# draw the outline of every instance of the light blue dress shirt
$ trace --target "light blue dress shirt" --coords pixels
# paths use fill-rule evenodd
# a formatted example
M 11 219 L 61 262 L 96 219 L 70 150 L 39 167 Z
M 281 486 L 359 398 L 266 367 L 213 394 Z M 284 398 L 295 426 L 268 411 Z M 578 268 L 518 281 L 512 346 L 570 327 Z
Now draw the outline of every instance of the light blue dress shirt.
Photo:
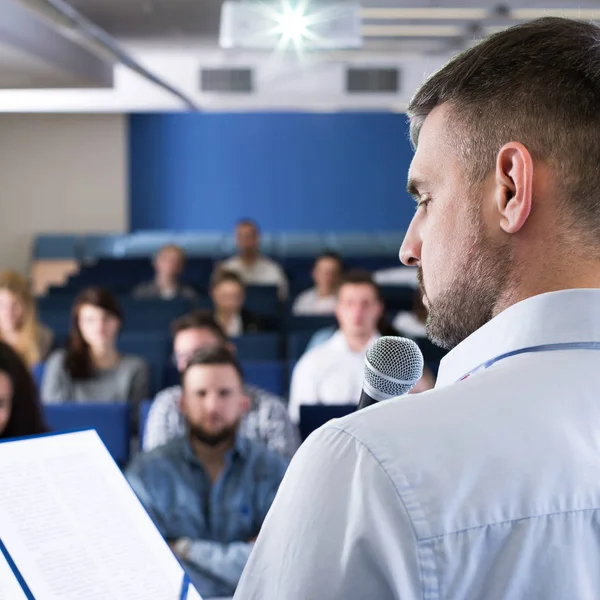
M 232 595 L 253 546 L 249 541 L 258 534 L 286 469 L 287 461 L 277 454 L 260 445 L 240 436 L 227 456 L 223 472 L 213 485 L 205 468 L 195 455 L 186 436 L 182 436 L 146 454 L 139 455 L 127 471 L 127 479 L 165 539 L 173 541 L 185 538 L 190 540 L 189 555 L 184 564 L 192 582 L 205 599 Z
M 600 290 L 570 290 L 539 295 L 508 308 L 444 357 L 435 390 L 387 401 L 326 425 L 308 439 L 292 462 L 244 572 L 235 599 L 248 600 L 599 600 L 600 588 L 600 351 L 587 349 L 524 352 L 493 362 L 499 356 L 539 345 L 600 341 Z M 466 374 L 489 362 L 494 363 L 459 382 Z

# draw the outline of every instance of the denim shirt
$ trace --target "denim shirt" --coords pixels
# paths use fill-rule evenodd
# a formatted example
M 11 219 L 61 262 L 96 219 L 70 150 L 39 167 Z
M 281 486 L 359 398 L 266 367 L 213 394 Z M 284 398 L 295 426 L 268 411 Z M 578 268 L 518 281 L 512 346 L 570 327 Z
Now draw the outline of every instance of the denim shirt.
M 190 550 L 184 565 L 194 584 L 203 596 L 231 596 L 234 592 L 253 545 L 247 541 L 258 535 L 285 472 L 288 463 L 281 456 L 257 444 L 239 436 L 227 455 L 222 473 L 213 485 L 203 465 L 194 454 L 188 439 L 185 435 L 136 458 L 126 473 L 130 484 L 165 539 L 169 541 L 184 538 L 191 540 Z

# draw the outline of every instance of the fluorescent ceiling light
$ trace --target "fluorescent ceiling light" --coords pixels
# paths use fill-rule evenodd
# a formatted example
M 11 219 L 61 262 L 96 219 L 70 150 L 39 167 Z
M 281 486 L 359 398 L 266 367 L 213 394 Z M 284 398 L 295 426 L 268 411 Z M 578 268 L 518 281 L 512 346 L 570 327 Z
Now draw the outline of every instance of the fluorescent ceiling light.
M 397 8 L 362 8 L 361 13 L 362 19 L 383 20 L 405 20 L 414 19 L 418 20 L 439 19 L 455 20 L 472 19 L 481 19 L 486 18 L 489 14 L 488 9 L 472 8 L 404 8 L 401 7 Z
M 363 25 L 361 32 L 363 37 L 430 37 L 434 38 L 445 37 L 459 37 L 465 33 L 464 28 L 460 26 L 446 25 Z

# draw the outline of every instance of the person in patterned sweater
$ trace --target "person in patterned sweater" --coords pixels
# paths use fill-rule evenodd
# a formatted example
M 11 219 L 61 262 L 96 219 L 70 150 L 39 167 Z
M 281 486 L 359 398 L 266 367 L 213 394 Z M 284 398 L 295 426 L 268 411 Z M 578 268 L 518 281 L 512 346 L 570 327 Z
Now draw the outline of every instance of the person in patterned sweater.
M 300 444 L 299 434 L 295 426 L 291 422 L 284 404 L 280 398 L 260 388 L 245 384 L 245 392 L 251 399 L 250 409 L 242 420 L 239 432 L 241 436 L 262 444 L 286 458 L 291 458 Z M 172 325 L 174 360 L 179 372 L 183 372 L 190 358 L 199 350 L 224 346 L 234 350 L 223 331 L 210 314 L 205 311 L 195 311 L 176 320 Z M 146 452 L 165 444 L 185 432 L 185 420 L 180 410 L 181 386 L 177 385 L 162 390 L 153 401 L 147 419 L 143 439 L 143 451 Z

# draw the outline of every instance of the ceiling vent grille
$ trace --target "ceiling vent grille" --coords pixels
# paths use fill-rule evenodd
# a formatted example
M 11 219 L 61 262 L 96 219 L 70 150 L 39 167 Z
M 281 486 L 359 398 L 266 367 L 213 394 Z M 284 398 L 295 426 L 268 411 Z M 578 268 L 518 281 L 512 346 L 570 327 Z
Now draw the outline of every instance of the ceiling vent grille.
M 351 93 L 398 93 L 400 90 L 400 71 L 396 68 L 355 68 L 351 67 L 346 70 L 346 92 Z
M 202 68 L 200 74 L 200 88 L 202 92 L 211 93 L 221 93 L 248 94 L 254 92 L 253 79 L 253 71 L 248 68 Z

